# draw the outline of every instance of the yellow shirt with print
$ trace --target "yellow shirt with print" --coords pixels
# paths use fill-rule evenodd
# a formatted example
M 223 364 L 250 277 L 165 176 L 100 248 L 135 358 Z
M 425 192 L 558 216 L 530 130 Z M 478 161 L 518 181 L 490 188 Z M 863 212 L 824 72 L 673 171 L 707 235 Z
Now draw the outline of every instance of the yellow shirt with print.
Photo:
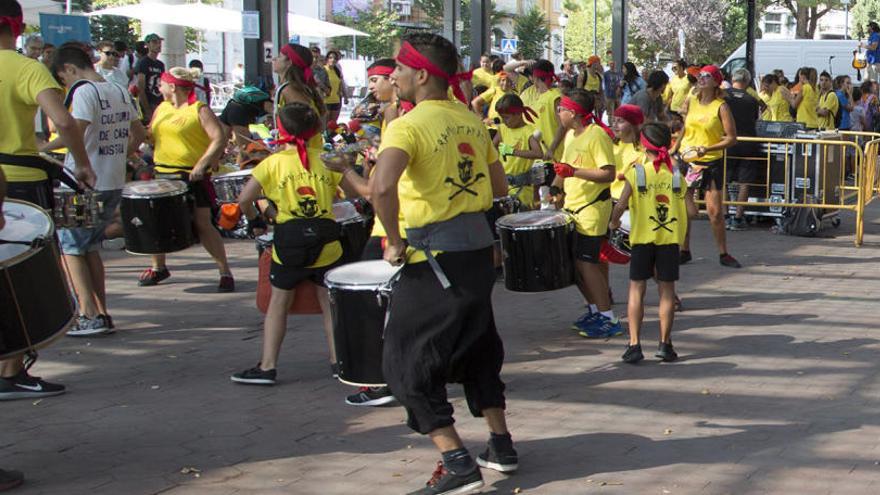
M 269 156 L 252 170 L 252 177 L 261 185 L 266 198 L 274 202 L 277 208 L 276 223 L 280 224 L 304 219 L 325 218 L 335 221 L 332 206 L 337 187 L 342 179 L 342 174 L 330 171 L 324 165 L 320 157 L 322 149 L 308 148 L 309 170 L 304 169 L 296 149 L 285 150 Z M 313 268 L 326 266 L 338 260 L 343 253 L 341 244 L 338 240 L 326 244 L 316 262 L 307 268 Z M 273 259 L 276 263 L 282 264 L 277 255 L 273 251 Z
M 12 155 L 34 156 L 38 154 L 34 121 L 39 106 L 36 100 L 38 94 L 47 89 L 57 90 L 61 96 L 62 88 L 42 63 L 19 54 L 13 50 L 0 50 L 0 63 L 5 75 L 0 78 L 0 111 L 4 117 L 0 134 L 0 153 Z M 47 180 L 47 175 L 41 169 L 0 164 L 8 182 L 29 182 Z
M 767 101 L 767 108 L 764 113 L 763 118 L 767 120 L 783 122 L 791 122 L 794 120 L 790 111 L 790 105 L 783 95 L 781 90 L 777 88 Z M 761 93 L 765 95 L 767 93 Z
M 672 191 L 672 174 L 666 166 L 661 166 L 659 171 L 656 171 L 652 161 L 644 154 L 642 166 L 645 171 L 645 193 L 639 192 L 637 186 L 637 172 L 635 167 L 631 167 L 625 174 L 625 178 L 632 188 L 632 193 L 629 200 L 630 222 L 631 222 L 630 239 L 631 245 L 642 244 L 668 245 L 673 244 L 681 245 L 684 241 L 687 228 L 687 217 L 684 197 L 687 188 L 682 177 L 682 186 L 678 194 Z
M 819 128 L 819 120 L 816 111 L 818 104 L 818 96 L 815 89 L 811 84 L 803 84 L 801 90 L 803 97 L 797 109 L 796 117 L 796 121 L 805 124 L 806 128 Z
M 724 99 L 716 99 L 708 104 L 702 104 L 699 98 L 695 97 L 690 100 L 687 116 L 686 114 L 684 133 L 680 150 L 690 147 L 702 146 L 707 147 L 715 144 L 721 141 L 724 135 L 724 129 L 719 113 L 719 109 L 724 103 Z M 723 155 L 723 150 L 714 150 L 706 153 L 699 161 L 705 163 L 721 159 Z
M 671 91 L 672 95 L 669 104 L 671 110 L 678 112 L 680 112 L 691 90 L 692 86 L 687 76 L 687 75 L 681 77 L 673 76 L 666 88 Z
M 511 128 L 503 124 L 498 126 L 498 131 L 500 135 L 500 142 L 511 146 L 516 150 L 530 150 L 529 141 L 533 134 L 535 129 L 534 125 L 527 123 L 518 128 Z M 500 158 L 506 174 L 514 176 L 530 172 L 533 162 L 531 159 L 509 155 Z M 535 204 L 534 193 L 534 188 L 528 185 L 519 187 L 510 186 L 510 194 L 518 198 L 526 207 L 533 208 Z
M 839 108 L 839 101 L 835 92 L 830 90 L 826 94 L 819 98 L 819 108 L 821 108 L 829 111 L 828 115 L 818 117 L 820 129 L 836 129 L 835 118 Z
M 487 71 L 481 67 L 479 67 L 473 71 L 471 80 L 474 87 L 479 86 L 486 86 L 488 89 L 494 86 L 496 82 L 495 76 Z
M 591 236 L 600 236 L 606 234 L 612 208 L 610 200 L 598 201 L 585 207 L 610 187 L 610 183 L 599 183 L 574 177 L 569 177 L 564 180 L 565 203 L 564 209 L 573 213 L 577 231 L 581 234 Z M 571 129 L 565 137 L 562 161 L 576 168 L 585 169 L 596 169 L 615 164 L 614 145 L 607 133 L 599 125 L 591 124 L 578 136 Z
M 158 106 L 154 113 L 151 126 L 155 149 L 154 158 L 156 171 L 162 173 L 173 173 L 191 170 L 201 158 L 211 144 L 211 140 L 202 126 L 199 116 L 199 110 L 205 104 L 198 101 L 194 104 L 176 108 L 169 102 L 165 101 Z
M 615 178 L 611 185 L 611 195 L 615 200 L 619 199 L 624 188 L 625 182 L 621 177 L 627 173 L 634 163 L 640 163 L 644 158 L 644 151 L 634 143 L 629 143 L 621 141 L 614 145 L 615 167 L 616 167 Z
M 561 91 L 557 88 L 551 88 L 539 96 L 533 107 L 538 115 L 538 127 L 541 131 L 542 135 L 541 139 L 545 150 L 549 148 L 553 141 L 558 125 L 557 114 L 556 110 L 557 102 L 561 97 Z M 554 159 L 558 161 L 562 158 L 562 145 L 559 145 L 555 151 L 554 155 Z

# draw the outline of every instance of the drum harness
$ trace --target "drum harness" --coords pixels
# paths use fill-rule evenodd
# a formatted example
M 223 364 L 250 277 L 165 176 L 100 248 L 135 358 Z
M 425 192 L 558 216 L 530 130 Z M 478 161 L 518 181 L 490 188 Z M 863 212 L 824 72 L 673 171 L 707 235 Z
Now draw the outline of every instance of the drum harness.
M 406 228 L 407 238 L 408 243 L 415 248 L 424 252 L 434 273 L 444 289 L 448 289 L 452 285 L 434 256 L 431 250 L 448 251 L 452 252 L 477 250 L 488 247 L 495 243 L 484 212 L 480 211 L 460 214 L 448 220 L 426 225 L 418 228 Z
M 592 205 L 601 201 L 605 201 L 611 199 L 610 187 L 604 189 L 599 193 L 595 199 L 573 211 L 569 209 L 565 209 L 563 210 L 573 215 L 576 215 L 586 208 Z
M 13 155 L 0 153 L 0 163 L 10 165 L 41 170 L 45 172 L 50 179 L 54 180 L 58 180 L 79 193 L 84 191 L 67 169 L 54 164 L 47 160 L 39 156 L 25 155 Z

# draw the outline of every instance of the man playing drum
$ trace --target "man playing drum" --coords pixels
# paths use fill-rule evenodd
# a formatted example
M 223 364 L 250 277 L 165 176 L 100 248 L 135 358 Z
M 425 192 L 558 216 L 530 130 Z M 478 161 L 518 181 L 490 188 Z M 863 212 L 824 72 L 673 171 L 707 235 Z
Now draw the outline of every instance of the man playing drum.
M 15 0 L 0 0 L 0 63 L 6 75 L 0 82 L 0 119 L 3 123 L 3 130 L 0 134 L 0 166 L 8 181 L 8 197 L 31 202 L 49 210 L 52 206 L 52 183 L 47 174 L 54 166 L 38 157 L 34 123 L 38 107 L 52 120 L 75 161 L 74 174 L 81 183 L 93 185 L 96 178 L 83 144 L 82 132 L 74 119 L 64 107 L 62 89 L 43 64 L 15 52 L 15 43 L 24 28 L 21 5 Z M 23 364 L 23 357 L 15 357 L 0 361 L 0 400 L 44 397 L 63 393 L 65 388 L 29 375 Z
M 391 123 L 383 137 L 372 185 L 372 199 L 388 237 L 383 257 L 393 265 L 405 264 L 392 291 L 383 355 L 383 375 L 408 414 L 408 425 L 417 432 L 429 435 L 444 457 L 426 486 L 412 494 L 437 494 L 466 493 L 484 485 L 478 465 L 507 473 L 517 468 L 518 458 L 506 425 L 504 385 L 499 376 L 503 361 L 503 346 L 495 326 L 490 295 L 496 279 L 492 263 L 493 238 L 484 214 L 494 198 L 508 194 L 504 171 L 484 124 L 465 107 L 446 97 L 450 85 L 461 102 L 465 100 L 457 82 L 465 75 L 457 74 L 459 63 L 457 50 L 446 38 L 419 32 L 404 38 L 393 77 L 400 98 L 417 103 L 413 110 Z M 471 414 L 486 417 L 490 433 L 488 449 L 474 462 L 454 428 L 453 409 L 447 399 L 446 383 L 462 382 Z M 399 234 L 399 211 L 405 220 L 409 250 Z

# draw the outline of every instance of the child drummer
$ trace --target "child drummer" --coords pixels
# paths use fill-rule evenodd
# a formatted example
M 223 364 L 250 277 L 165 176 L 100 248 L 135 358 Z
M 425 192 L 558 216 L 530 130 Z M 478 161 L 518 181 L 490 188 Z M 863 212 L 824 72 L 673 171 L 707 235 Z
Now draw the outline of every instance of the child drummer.
M 515 94 L 506 94 L 497 101 L 495 109 L 501 120 L 501 124 L 497 126 L 498 131 L 494 136 L 493 141 L 497 148 L 507 177 L 511 195 L 517 198 L 526 209 L 532 209 L 535 204 L 535 195 L 534 188 L 531 184 L 531 167 L 534 160 L 542 158 L 543 154 L 540 141 L 534 135 L 536 128 L 534 124 L 537 114 L 531 108 L 525 107 L 520 97 Z
M 640 141 L 645 150 L 644 160 L 625 173 L 626 183 L 619 202 L 614 208 L 609 228 L 619 228 L 621 216 L 628 205 L 631 219 L 630 241 L 631 245 L 630 282 L 628 313 L 630 341 L 622 357 L 623 362 L 636 363 L 644 358 L 640 343 L 640 333 L 644 312 L 644 298 L 648 279 L 656 277 L 660 296 L 660 342 L 656 356 L 666 363 L 678 359 L 671 340 L 671 332 L 674 318 L 675 284 L 679 277 L 679 249 L 687 230 L 687 217 L 684 196 L 687 189 L 679 170 L 673 164 L 668 152 L 671 141 L 671 132 L 665 124 L 651 123 L 644 126 L 641 133 Z
M 277 211 L 270 278 L 272 289 L 264 326 L 264 339 L 261 362 L 255 367 L 233 375 L 232 381 L 245 384 L 274 385 L 276 377 L 276 364 L 286 329 L 287 312 L 294 295 L 294 287 L 304 280 L 310 280 L 317 285 L 317 297 L 322 310 L 332 366 L 335 361 L 328 293 L 324 285 L 324 274 L 339 264 L 342 254 L 339 228 L 332 211 L 332 204 L 339 184 L 350 195 L 353 191 L 344 174 L 330 171 L 320 159 L 321 148 L 308 146 L 307 142 L 321 131 L 321 121 L 314 109 L 304 103 L 290 103 L 279 111 L 278 123 L 279 139 L 275 142 L 284 146 L 283 150 L 263 160 L 252 172 L 252 178 L 239 196 L 239 206 L 254 230 L 264 230 L 266 226 L 253 204 L 261 195 L 277 204 Z

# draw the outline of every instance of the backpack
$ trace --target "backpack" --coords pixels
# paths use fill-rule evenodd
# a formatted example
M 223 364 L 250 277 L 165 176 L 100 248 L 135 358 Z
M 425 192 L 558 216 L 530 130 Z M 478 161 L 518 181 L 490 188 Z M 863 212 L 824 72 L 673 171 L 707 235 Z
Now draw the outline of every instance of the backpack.
M 789 235 L 805 237 L 816 237 L 821 229 L 821 211 L 814 208 L 784 208 L 782 214 L 782 222 L 781 226 L 782 232 Z
M 239 89 L 234 92 L 232 99 L 238 103 L 246 105 L 257 105 L 270 99 L 270 95 L 264 91 L 254 86 L 246 86 L 240 89 Z

